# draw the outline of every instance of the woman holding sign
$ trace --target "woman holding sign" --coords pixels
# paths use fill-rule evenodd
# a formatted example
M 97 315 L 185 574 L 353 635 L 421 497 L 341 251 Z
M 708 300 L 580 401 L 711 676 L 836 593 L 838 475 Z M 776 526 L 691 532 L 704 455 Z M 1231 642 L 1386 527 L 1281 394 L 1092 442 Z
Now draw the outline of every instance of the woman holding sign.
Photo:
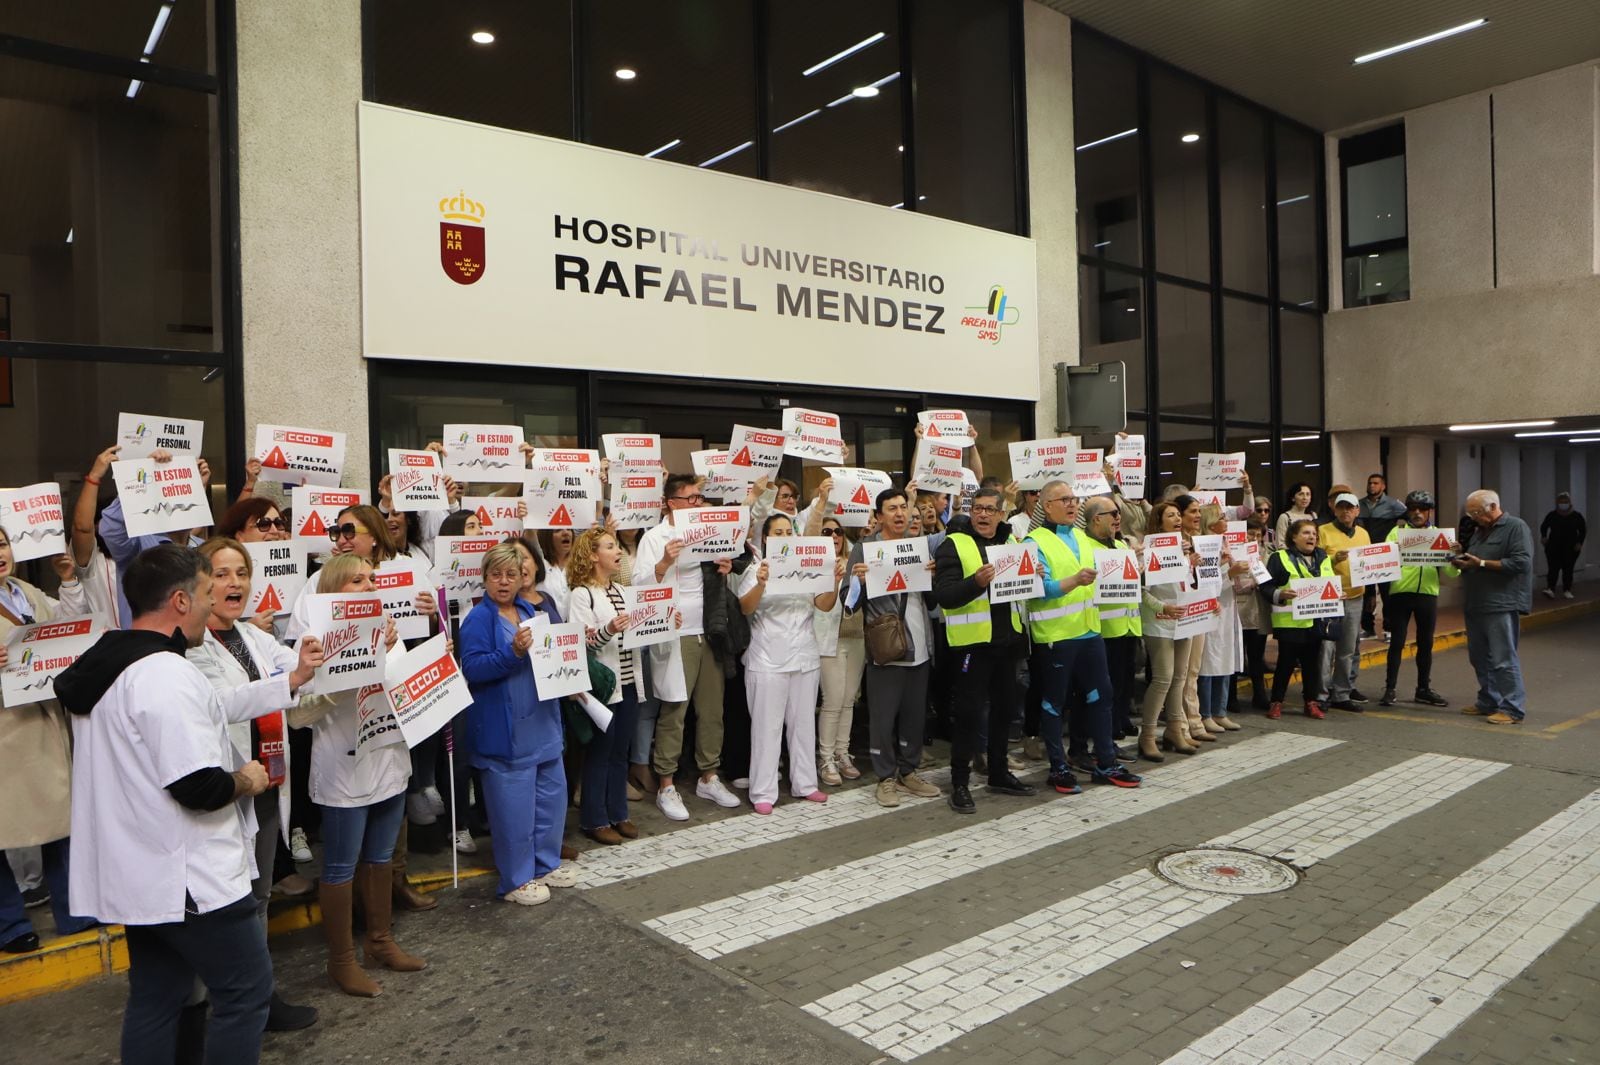
M 815 609 L 814 626 L 820 654 L 822 699 L 817 724 L 820 781 L 831 786 L 838 786 L 846 779 L 858 779 L 861 775 L 849 753 L 854 707 L 860 693 L 866 660 L 864 618 L 860 612 L 844 615 L 840 595 L 827 610 Z M 848 560 L 853 544 L 838 518 L 828 516 L 821 524 L 821 533 L 832 539 L 838 559 Z
M 1143 702 L 1139 745 L 1141 758 L 1154 762 L 1164 761 L 1157 742 L 1158 719 L 1165 707 L 1167 722 L 1165 742 L 1176 753 L 1192 755 L 1200 749 L 1191 740 L 1183 705 L 1183 679 L 1188 673 L 1191 639 L 1175 639 L 1175 623 L 1184 615 L 1177 603 L 1179 596 L 1187 587 L 1187 577 L 1175 583 L 1153 583 L 1148 555 L 1145 560 L 1146 583 L 1141 610 L 1141 618 L 1152 677 Z M 1171 502 L 1160 502 L 1152 508 L 1149 529 L 1156 533 L 1179 533 L 1184 513 Z
M 1335 576 L 1332 562 L 1318 546 L 1318 530 L 1315 521 L 1300 518 L 1289 524 L 1287 545 L 1270 556 L 1266 564 L 1272 580 L 1261 588 L 1271 603 L 1271 622 L 1278 646 L 1278 651 L 1267 718 L 1281 718 L 1283 700 L 1296 665 L 1301 669 L 1305 716 L 1322 720 L 1325 715 L 1317 699 L 1321 684 L 1320 667 L 1322 637 L 1315 619 L 1294 617 L 1295 592 L 1288 586 L 1292 580 L 1316 577 L 1331 578 Z

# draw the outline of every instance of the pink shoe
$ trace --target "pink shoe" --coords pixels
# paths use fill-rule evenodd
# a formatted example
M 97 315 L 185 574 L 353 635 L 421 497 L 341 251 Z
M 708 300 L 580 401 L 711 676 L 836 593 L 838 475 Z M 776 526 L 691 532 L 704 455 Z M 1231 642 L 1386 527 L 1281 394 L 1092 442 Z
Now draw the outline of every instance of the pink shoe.
M 757 814 L 764 815 L 771 815 L 773 808 L 773 804 L 765 802 L 758 802 L 754 804 L 754 809 Z
M 807 801 L 815 803 L 827 803 L 829 796 L 821 790 L 817 790 L 803 797 Z

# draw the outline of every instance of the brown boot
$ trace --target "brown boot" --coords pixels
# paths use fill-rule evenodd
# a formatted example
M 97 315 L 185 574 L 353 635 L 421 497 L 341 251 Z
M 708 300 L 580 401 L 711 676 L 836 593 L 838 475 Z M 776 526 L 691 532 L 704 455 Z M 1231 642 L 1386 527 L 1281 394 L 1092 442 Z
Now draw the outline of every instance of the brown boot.
M 1170 749 L 1178 753 L 1189 755 L 1197 753 L 1199 749 L 1198 745 L 1192 742 L 1185 722 L 1181 720 L 1168 725 L 1165 734 L 1165 742 Z
M 1158 735 L 1156 727 L 1152 726 L 1141 726 L 1139 734 L 1139 747 L 1140 757 L 1148 761 L 1159 763 L 1165 761 L 1164 756 L 1159 751 Z
M 354 882 L 332 885 L 322 882 L 319 891 L 323 928 L 328 950 L 327 973 L 332 983 L 345 994 L 361 997 L 374 997 L 382 993 L 381 986 L 369 978 L 355 962 L 352 927 L 352 903 Z
M 393 883 L 390 864 L 361 863 L 358 867 L 356 881 L 365 898 L 367 923 L 364 947 L 367 966 L 380 964 L 394 971 L 409 972 L 420 971 L 426 967 L 425 961 L 402 950 L 391 935 Z
M 402 911 L 415 912 L 431 910 L 438 906 L 437 900 L 418 891 L 410 884 L 406 876 L 408 845 L 408 821 L 403 820 L 389 866 L 392 870 L 393 889 L 392 906 Z

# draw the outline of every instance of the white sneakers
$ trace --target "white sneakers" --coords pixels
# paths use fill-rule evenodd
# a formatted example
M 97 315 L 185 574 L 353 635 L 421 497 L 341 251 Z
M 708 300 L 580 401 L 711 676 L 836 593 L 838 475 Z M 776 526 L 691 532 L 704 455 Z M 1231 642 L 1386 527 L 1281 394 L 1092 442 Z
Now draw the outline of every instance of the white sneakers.
M 420 825 L 430 825 L 436 822 L 437 814 L 432 805 L 422 792 L 408 794 L 406 799 L 407 817 L 413 823 Z
M 675 786 L 668 783 L 660 788 L 656 796 L 656 804 L 666 818 L 673 821 L 685 821 L 689 820 L 689 815 Z
M 700 780 L 696 786 L 696 795 L 701 798 L 715 803 L 724 808 L 738 808 L 742 802 L 722 782 L 718 776 L 714 775 L 708 780 Z
M 505 901 L 525 906 L 535 906 L 548 901 L 550 897 L 550 890 L 539 881 L 535 880 L 527 883 L 508 893 L 504 897 Z
M 298 863 L 310 862 L 313 857 L 305 832 L 300 828 L 293 828 L 290 837 L 290 847 L 292 859 Z
M 436 786 L 428 786 L 423 788 L 421 794 L 431 807 L 436 816 L 446 814 L 446 803 Z
M 573 866 L 567 865 L 561 865 L 545 875 L 536 879 L 533 883 L 551 888 L 566 888 L 575 887 L 579 881 L 579 875 Z
M 454 847 L 457 853 L 469 855 L 477 853 L 478 848 L 469 830 L 463 828 L 457 831 L 454 836 Z

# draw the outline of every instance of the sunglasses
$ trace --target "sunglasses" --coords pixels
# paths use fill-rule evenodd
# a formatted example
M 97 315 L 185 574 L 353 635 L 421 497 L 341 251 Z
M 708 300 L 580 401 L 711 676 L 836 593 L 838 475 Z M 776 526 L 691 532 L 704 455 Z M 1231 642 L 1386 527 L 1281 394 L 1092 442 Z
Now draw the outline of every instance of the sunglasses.
M 281 517 L 277 518 L 269 518 L 263 517 L 258 519 L 253 523 L 256 530 L 262 533 L 267 533 L 275 529 L 279 531 L 287 531 L 289 527 L 287 520 Z
M 342 525 L 329 526 L 327 531 L 329 540 L 336 543 L 343 539 L 354 539 L 357 535 L 369 534 L 369 530 L 363 526 L 353 523 L 346 523 Z
M 1263 506 L 1261 507 L 1256 507 L 1255 510 L 1256 513 L 1270 513 L 1272 508 L 1267 506 Z
M 843 528 L 831 528 L 823 530 L 824 534 L 835 537 L 841 537 L 845 535 Z

